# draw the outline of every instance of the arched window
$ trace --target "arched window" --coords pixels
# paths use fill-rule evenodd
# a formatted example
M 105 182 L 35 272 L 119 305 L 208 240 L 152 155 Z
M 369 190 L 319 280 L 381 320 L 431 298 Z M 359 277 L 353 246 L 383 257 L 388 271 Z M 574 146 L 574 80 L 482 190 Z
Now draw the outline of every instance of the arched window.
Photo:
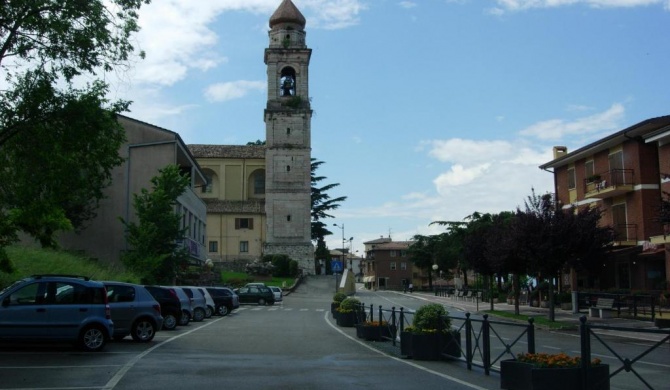
M 294 69 L 290 67 L 287 67 L 281 70 L 280 84 L 280 96 L 296 96 L 296 73 Z

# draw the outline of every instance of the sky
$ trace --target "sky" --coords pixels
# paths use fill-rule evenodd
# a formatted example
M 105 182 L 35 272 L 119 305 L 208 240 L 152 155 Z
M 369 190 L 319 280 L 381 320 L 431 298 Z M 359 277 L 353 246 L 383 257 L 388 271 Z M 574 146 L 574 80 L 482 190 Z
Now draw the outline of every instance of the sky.
M 538 166 L 552 160 L 552 146 L 566 146 L 570 151 L 647 119 L 670 114 L 670 0 L 292 0 L 307 19 L 307 45 L 313 50 L 310 65 L 310 97 L 312 104 L 312 157 L 324 162 L 316 173 L 326 178 L 321 185 L 339 183 L 328 195 L 348 197 L 326 222 L 333 234 L 326 239 L 329 249 L 341 248 L 343 236 L 353 252 L 364 253 L 364 242 L 390 236 L 395 242 L 445 231 L 432 221 L 462 221 L 474 212 L 491 213 L 516 210 L 531 193 L 553 192 L 553 175 Z M 264 50 L 268 45 L 268 19 L 281 0 L 154 0 L 140 11 L 141 32 L 135 37 L 135 46 L 146 52 L 146 59 L 133 61 L 132 68 L 105 76 L 113 86 L 112 97 L 133 100 L 129 116 L 179 133 L 186 144 L 239 144 L 266 139 L 263 113 L 267 100 Z

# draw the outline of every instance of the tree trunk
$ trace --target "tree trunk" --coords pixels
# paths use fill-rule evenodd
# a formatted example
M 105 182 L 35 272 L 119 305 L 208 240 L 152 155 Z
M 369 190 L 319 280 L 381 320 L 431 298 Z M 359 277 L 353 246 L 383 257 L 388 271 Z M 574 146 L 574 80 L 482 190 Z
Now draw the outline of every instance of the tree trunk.
M 520 315 L 519 303 L 520 297 L 520 278 L 519 274 L 513 274 L 513 280 L 514 302 L 514 309 L 515 315 Z

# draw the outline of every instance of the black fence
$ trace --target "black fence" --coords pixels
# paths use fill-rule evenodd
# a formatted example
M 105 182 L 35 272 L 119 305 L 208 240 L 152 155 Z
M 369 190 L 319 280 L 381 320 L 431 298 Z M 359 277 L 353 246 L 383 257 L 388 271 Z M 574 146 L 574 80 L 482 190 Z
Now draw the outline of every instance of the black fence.
M 462 361 L 469 370 L 479 366 L 487 376 L 491 371 L 499 372 L 502 360 L 516 360 L 519 353 L 536 353 L 536 330 L 532 317 L 525 323 L 492 320 L 487 314 L 477 319 L 467 312 L 463 317 L 448 315 L 443 317 L 442 326 L 448 323 L 452 329 L 458 336 L 458 340 L 451 345 L 443 343 L 439 352 L 441 359 Z M 592 344 L 597 343 L 610 352 L 621 365 L 613 365 L 609 375 L 610 379 L 622 373 L 631 373 L 647 388 L 652 390 L 666 388 L 667 383 L 660 387 L 654 387 L 638 370 L 639 360 L 666 343 L 670 344 L 670 330 L 629 328 L 597 325 L 588 323 L 586 315 L 580 318 L 579 335 L 579 345 L 584 381 L 583 385 L 586 386 L 587 374 L 592 357 Z M 406 358 L 407 350 L 403 336 L 405 329 L 413 323 L 414 311 L 394 308 L 388 309 L 360 304 L 361 321 L 382 323 L 387 332 L 384 339 L 396 355 Z M 635 332 L 643 336 L 654 334 L 661 335 L 661 339 L 633 357 L 625 357 L 594 330 L 605 329 L 609 331 Z M 436 333 L 441 334 L 443 329 L 438 329 Z

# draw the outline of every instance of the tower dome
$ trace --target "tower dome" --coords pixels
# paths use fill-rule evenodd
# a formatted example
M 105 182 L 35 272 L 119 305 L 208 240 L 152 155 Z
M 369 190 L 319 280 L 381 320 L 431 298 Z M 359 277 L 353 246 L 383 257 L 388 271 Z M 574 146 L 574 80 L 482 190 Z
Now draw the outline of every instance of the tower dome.
M 304 29 L 306 23 L 306 19 L 294 4 L 291 0 L 283 0 L 282 2 L 270 18 L 269 23 L 270 28 L 273 29 L 277 26 L 282 24 L 287 25 L 296 25 L 300 27 L 300 29 Z

